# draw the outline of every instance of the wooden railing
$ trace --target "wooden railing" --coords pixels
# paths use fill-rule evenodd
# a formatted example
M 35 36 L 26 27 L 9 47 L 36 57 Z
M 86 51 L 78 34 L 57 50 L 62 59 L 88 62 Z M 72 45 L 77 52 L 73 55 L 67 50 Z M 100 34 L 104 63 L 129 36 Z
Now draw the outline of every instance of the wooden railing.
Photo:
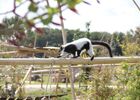
M 87 65 L 94 64 L 117 64 L 122 62 L 133 63 L 140 63 L 140 57 L 136 56 L 132 57 L 112 57 L 114 58 L 106 57 L 94 57 L 96 58 L 92 61 L 88 58 L 0 58 L 0 65 L 51 65 L 49 64 L 58 65 L 68 65 L 72 64 L 70 65 L 85 64 L 89 64 Z

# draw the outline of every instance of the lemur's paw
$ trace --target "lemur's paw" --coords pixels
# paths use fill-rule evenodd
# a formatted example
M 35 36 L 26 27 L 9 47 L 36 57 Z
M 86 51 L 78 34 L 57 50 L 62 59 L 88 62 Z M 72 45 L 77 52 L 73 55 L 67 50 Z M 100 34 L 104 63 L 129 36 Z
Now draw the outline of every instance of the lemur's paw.
M 93 58 L 92 56 L 90 60 L 92 61 L 94 59 L 94 55 Z
M 60 55 L 56 57 L 58 58 L 62 57 L 60 56 Z

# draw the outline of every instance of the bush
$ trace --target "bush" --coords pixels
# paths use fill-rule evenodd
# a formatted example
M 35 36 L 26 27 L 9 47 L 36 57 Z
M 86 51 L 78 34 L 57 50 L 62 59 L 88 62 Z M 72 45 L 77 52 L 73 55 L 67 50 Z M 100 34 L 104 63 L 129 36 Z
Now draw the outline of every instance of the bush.
M 86 92 L 83 91 L 85 90 L 79 90 L 81 94 L 80 95 L 86 100 L 86 99 L 91 100 L 119 100 L 140 100 L 140 65 L 138 64 L 132 64 L 122 63 L 121 65 L 116 67 L 112 66 L 101 66 L 95 67 L 92 71 L 92 79 L 88 80 L 87 79 L 88 88 Z

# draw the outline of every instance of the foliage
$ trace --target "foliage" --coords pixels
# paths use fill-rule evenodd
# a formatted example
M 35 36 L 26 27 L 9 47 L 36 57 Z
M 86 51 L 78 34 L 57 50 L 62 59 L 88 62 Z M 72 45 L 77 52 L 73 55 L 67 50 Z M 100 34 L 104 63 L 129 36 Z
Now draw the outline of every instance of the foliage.
M 112 69 L 111 69 L 108 67 L 104 68 L 106 67 L 102 67 L 98 66 L 98 68 L 94 69 L 92 72 L 93 81 L 91 81 L 92 87 L 91 86 L 91 91 L 90 98 L 94 98 L 93 97 L 97 99 L 95 100 L 99 99 L 103 100 L 104 99 L 106 100 L 111 98 L 112 97 L 116 94 L 116 89 L 114 89 L 110 86 L 114 85 L 112 84 L 113 72 L 114 72 L 112 67 Z
M 138 64 L 128 64 L 124 62 L 119 66 L 115 67 L 111 66 L 100 66 L 96 67 L 91 70 L 90 79 L 91 80 L 86 80 L 87 85 L 88 89 L 86 91 L 81 88 L 78 90 L 78 94 L 77 95 L 85 99 L 85 100 L 89 99 L 87 100 L 139 100 L 140 98 L 140 65 Z M 83 77 L 85 77 L 84 75 Z M 80 82 L 82 82 L 81 80 Z
M 135 43 L 128 43 L 124 45 L 122 45 L 122 48 L 124 52 L 123 51 L 124 55 L 129 56 L 133 56 L 137 55 L 140 51 L 140 49 L 139 44 Z
M 123 54 L 126 56 L 133 56 L 131 55 L 135 56 L 133 55 L 139 55 L 140 49 L 140 44 L 138 43 L 137 43 L 139 38 L 138 37 L 137 32 L 133 37 L 132 35 L 128 33 L 125 37 L 122 44 L 121 45 L 121 46 L 123 50 Z M 136 38 L 136 39 L 135 40 L 135 38 Z
M 0 28 L 0 34 L 1 32 L 0 37 L 1 41 L 5 41 L 3 42 L 8 41 L 10 43 L 11 43 L 15 45 L 19 45 L 18 42 L 23 40 L 25 38 L 25 34 L 24 30 L 25 32 L 23 21 L 19 18 L 17 17 L 13 17 L 9 19 L 7 18 L 3 19 L 2 25 L 3 23 L 3 28 Z
M 42 91 L 42 89 L 40 90 L 28 91 L 26 92 L 26 96 L 34 97 L 34 96 L 38 97 L 37 96 L 39 97 L 44 95 L 49 96 L 51 94 L 52 95 L 56 95 L 56 93 L 54 92 L 45 92 L 47 91 L 43 89 Z M 69 95 L 65 95 L 61 97 L 55 97 L 51 99 L 64 100 L 72 100 L 72 97 L 70 93 L 67 94 Z M 59 94 L 58 92 L 58 96 L 60 94 L 66 94 L 61 92 Z
M 132 100 L 139 100 L 140 98 L 140 67 L 139 63 L 138 65 L 133 64 L 135 65 L 130 65 L 126 63 L 123 63 L 121 67 L 121 71 L 119 70 L 121 72 L 117 72 L 119 73 L 117 77 L 118 81 L 119 81 L 119 85 L 122 86 L 123 90 L 123 96 L 121 93 L 120 95 L 123 99 Z
M 23 75 L 24 71 L 25 72 L 22 68 L 23 67 L 11 66 L 7 66 L 3 68 L 2 67 L 1 73 L 3 77 L 1 77 L 1 84 L 2 82 L 0 92 L 1 93 L 0 96 L 5 97 L 15 97 L 15 92 L 17 88 L 20 84 L 20 83 L 23 78 L 24 73 Z M 25 93 L 24 89 L 21 89 L 19 93 L 16 95 L 21 98 L 24 96 L 24 91 Z M 22 69 L 22 71 L 20 70 Z
M 83 89 L 84 88 L 76 89 L 79 87 L 75 87 L 76 93 L 77 98 L 81 98 L 85 100 L 87 99 L 90 100 L 130 100 L 139 100 L 140 98 L 140 65 L 138 64 L 128 64 L 124 62 L 120 65 L 116 67 L 114 67 L 114 65 L 109 66 L 107 65 L 101 65 L 94 67 L 90 70 L 89 76 L 87 79 L 86 73 L 81 76 L 82 78 L 78 79 L 80 80 L 82 79 L 84 80 L 79 82 L 84 83 L 86 83 L 87 87 L 87 90 Z M 11 69 L 5 71 L 5 69 L 2 71 L 4 72 L 3 75 L 8 76 L 6 75 L 14 76 L 14 77 L 12 77 L 12 81 L 17 84 L 18 84 L 19 81 L 16 81 L 17 77 L 15 77 L 16 76 L 22 74 L 18 71 L 21 70 L 18 66 L 17 69 L 11 67 Z M 31 92 L 27 91 L 29 92 L 25 95 L 35 96 L 34 95 L 38 96 L 46 94 L 46 95 L 51 93 L 46 93 L 46 91 L 42 90 L 37 91 Z M 67 95 L 69 96 L 65 96 L 58 99 L 62 100 L 61 99 L 71 100 L 71 95 Z M 5 96 L 9 94 L 3 94 L 4 92 L 2 87 L 0 87 L 1 92 L 0 90 L 1 95 Z M 19 79 L 23 78 L 23 76 L 17 76 L 22 78 Z M 68 93 L 71 94 L 70 90 Z M 11 72 L 12 70 L 12 74 Z M 23 70 L 22 72 L 24 72 Z M 16 72 L 18 73 L 15 73 Z

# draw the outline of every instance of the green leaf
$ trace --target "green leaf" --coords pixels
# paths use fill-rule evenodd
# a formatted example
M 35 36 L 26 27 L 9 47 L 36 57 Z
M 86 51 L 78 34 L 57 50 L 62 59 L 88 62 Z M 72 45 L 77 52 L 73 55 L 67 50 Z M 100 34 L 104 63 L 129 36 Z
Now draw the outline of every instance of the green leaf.
M 28 8 L 30 10 L 28 11 L 37 12 L 38 8 L 36 4 L 32 3 L 31 3 Z
M 67 3 L 69 8 L 75 8 L 76 5 L 82 2 L 82 0 L 67 0 L 67 2 L 65 3 Z
M 48 14 L 52 15 L 58 13 L 60 11 L 58 10 L 60 9 L 56 8 L 49 7 L 48 10 Z
M 52 16 L 50 16 L 46 19 L 41 19 L 41 20 L 44 25 L 48 25 L 52 20 Z
M 21 0 L 16 0 L 16 2 L 21 3 L 23 1 Z
M 56 0 L 60 3 L 64 1 L 62 0 Z

